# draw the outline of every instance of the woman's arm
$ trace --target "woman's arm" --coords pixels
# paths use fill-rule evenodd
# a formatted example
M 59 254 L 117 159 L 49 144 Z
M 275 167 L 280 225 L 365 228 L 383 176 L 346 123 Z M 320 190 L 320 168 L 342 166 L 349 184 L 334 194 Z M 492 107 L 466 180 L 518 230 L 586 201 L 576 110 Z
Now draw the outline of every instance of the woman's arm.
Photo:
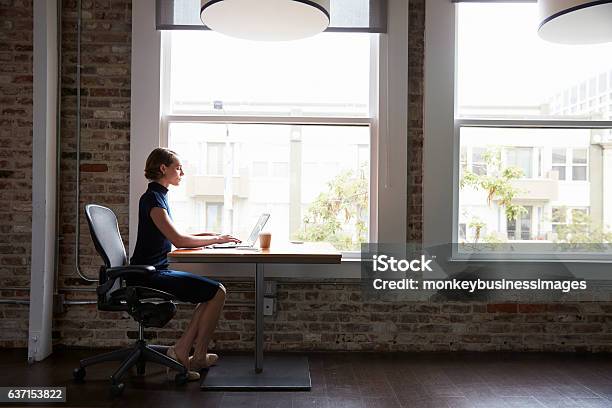
M 169 241 L 177 248 L 192 248 L 205 246 L 215 244 L 230 242 L 241 242 L 241 241 L 228 235 L 215 236 L 208 238 L 201 238 L 201 237 L 188 234 L 182 234 L 175 228 L 165 209 L 157 207 L 151 209 L 150 214 L 151 218 L 156 226 Z

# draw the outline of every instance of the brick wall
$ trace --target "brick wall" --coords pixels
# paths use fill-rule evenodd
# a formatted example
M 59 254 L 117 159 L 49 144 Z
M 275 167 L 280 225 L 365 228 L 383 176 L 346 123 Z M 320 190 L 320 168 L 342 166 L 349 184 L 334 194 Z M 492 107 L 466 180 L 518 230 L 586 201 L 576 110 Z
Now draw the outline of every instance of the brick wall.
M 409 4 L 409 59 L 408 76 L 409 80 L 408 111 L 408 163 L 407 236 L 406 242 L 422 243 L 422 229 L 423 217 L 422 204 L 423 200 L 422 191 L 423 123 L 423 92 L 424 88 L 423 80 L 425 6 L 425 0 L 411 0 Z
M 590 302 L 544 305 L 490 304 L 478 302 L 411 303 L 363 301 L 358 283 L 346 281 L 329 281 L 314 283 L 285 280 L 278 285 L 277 315 L 265 318 L 266 348 L 273 350 L 377 350 L 389 351 L 452 350 L 612 351 L 612 304 Z M 131 10 L 129 0 L 83 0 L 81 162 L 81 204 L 94 201 L 111 207 L 118 214 L 121 232 L 126 238 L 128 221 Z M 1 0 L 0 65 L 0 178 L 2 198 L 9 204 L 0 209 L 0 287 L 27 287 L 29 283 L 29 257 L 31 199 L 32 21 L 31 1 Z M 75 129 L 76 0 L 63 0 L 63 22 L 61 156 L 60 290 L 71 300 L 93 300 L 93 285 L 78 279 L 74 268 L 76 160 Z M 409 151 L 408 241 L 419 242 L 422 237 L 422 195 L 424 0 L 410 0 L 410 42 L 408 135 Z M 54 341 L 58 344 L 89 346 L 122 346 L 137 336 L 135 323 L 125 314 L 97 312 L 95 304 L 69 305 L 54 320 Z M 217 350 L 252 349 L 254 336 L 253 283 L 227 280 L 228 300 L 214 342 Z M 0 346 L 24 346 L 27 334 L 27 305 L 0 305 Z M 193 306 L 180 304 L 177 317 L 163 329 L 149 332 L 148 337 L 158 343 L 172 343 L 186 326 Z M 85 221 L 81 219 L 81 270 L 89 276 L 95 276 L 99 260 L 91 244 Z M 14 289 L 1 291 L 2 298 L 28 299 L 28 290 Z
M 608 352 L 612 350 L 612 333 L 610 324 L 612 304 L 584 302 L 569 304 L 488 304 L 480 302 L 407 303 L 395 302 L 369 302 L 362 299 L 360 286 L 352 282 L 328 281 L 320 283 L 307 283 L 296 281 L 284 281 L 278 285 L 278 308 L 275 316 L 264 318 L 265 350 L 420 351 L 453 351 L 457 350 L 480 351 L 508 350 L 519 351 Z M 69 307 L 68 312 L 58 320 L 61 332 L 61 343 L 71 345 L 123 346 L 137 336 L 135 323 L 127 316 L 115 313 L 98 313 L 94 305 Z M 251 283 L 225 282 L 228 288 L 229 298 L 212 345 L 215 350 L 253 350 L 255 330 L 252 287 Z M 192 305 L 181 305 L 175 319 L 163 329 L 148 332 L 148 338 L 159 344 L 171 344 L 185 328 L 191 315 Z
M 0 298 L 27 300 L 29 296 L 31 237 L 32 179 L 32 120 L 33 74 L 32 70 L 33 46 L 33 13 L 31 0 L 0 0 L 0 202 L 0 276 Z M 1 344 L 13 347 L 20 347 L 26 344 L 28 325 L 28 305 L 12 304 L 0 304 L 0 330 Z
M 81 66 L 80 173 L 80 269 L 87 276 L 97 278 L 99 258 L 94 249 L 83 213 L 84 204 L 94 202 L 102 204 L 113 209 L 117 215 L 122 235 L 127 239 L 129 191 L 129 161 L 131 26 L 131 0 L 98 1 L 82 0 Z M 79 279 L 75 271 L 76 218 L 76 110 L 77 16 L 76 1 L 64 0 L 62 22 L 62 51 L 61 172 L 60 266 L 59 285 L 64 292 L 74 287 L 93 286 Z
M 79 269 L 86 277 L 97 278 L 100 259 L 93 246 L 83 212 L 83 206 L 88 203 L 98 203 L 111 208 L 117 216 L 121 233 L 127 248 L 129 200 L 129 151 L 131 59 L 131 0 L 82 0 L 81 66 L 80 169 L 80 195 L 79 206 L 80 218 Z M 76 82 L 77 47 L 77 1 L 64 0 L 62 18 L 62 82 L 61 199 L 59 279 L 59 288 L 68 301 L 95 300 L 95 284 L 80 279 L 76 271 L 76 202 L 77 160 L 76 151 L 77 123 L 76 106 L 78 93 Z M 118 330 L 128 329 L 132 320 L 119 314 L 98 312 L 95 304 L 67 306 L 65 313 L 58 315 L 54 323 L 53 337 L 56 343 L 106 345 L 105 340 Z

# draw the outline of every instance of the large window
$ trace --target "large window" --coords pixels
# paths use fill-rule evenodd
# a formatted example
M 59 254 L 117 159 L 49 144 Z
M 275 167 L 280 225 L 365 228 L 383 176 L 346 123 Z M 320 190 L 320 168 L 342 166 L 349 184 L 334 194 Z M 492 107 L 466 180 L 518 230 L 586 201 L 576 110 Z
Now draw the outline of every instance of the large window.
M 612 90 L 612 44 L 590 45 L 564 45 L 548 43 L 537 37 L 538 13 L 536 2 L 488 2 L 458 1 L 428 5 L 429 25 L 455 21 L 451 36 L 429 34 L 429 60 L 434 61 L 426 73 L 427 84 L 426 97 L 439 102 L 436 110 L 426 111 L 426 129 L 449 129 L 427 133 L 424 139 L 442 142 L 445 136 L 454 161 L 453 177 L 436 177 L 429 188 L 438 203 L 434 206 L 440 213 L 448 199 L 452 204 L 452 229 L 428 223 L 439 243 L 446 235 L 445 242 L 463 243 L 458 248 L 467 252 L 481 251 L 484 256 L 496 245 L 515 254 L 528 247 L 562 251 L 584 244 L 606 244 L 612 242 L 612 196 L 605 180 L 612 179 L 611 129 L 612 107 L 608 101 Z M 443 66 L 457 66 L 451 77 L 432 65 Z M 454 180 L 453 194 L 438 194 Z M 547 258 L 551 254 L 530 250 L 532 257 Z M 437 50 L 453 49 L 453 43 L 457 47 L 450 57 Z M 452 116 L 441 105 L 453 105 Z M 438 158 L 446 152 L 437 150 Z M 601 245 L 591 247 L 601 250 Z
M 212 229 L 246 238 L 260 213 L 267 212 L 272 215 L 266 229 L 271 231 L 278 242 L 291 240 L 328 241 L 345 251 L 359 250 L 359 244 L 370 240 L 370 201 L 371 91 L 374 83 L 371 73 L 371 43 L 374 35 L 362 33 L 326 33 L 301 41 L 272 43 L 235 40 L 213 32 L 191 31 L 164 31 L 162 95 L 163 138 L 168 147 L 178 152 L 183 159 L 185 175 L 182 187 L 170 196 L 172 206 L 180 205 L 188 214 L 177 218 L 178 227 L 191 233 Z

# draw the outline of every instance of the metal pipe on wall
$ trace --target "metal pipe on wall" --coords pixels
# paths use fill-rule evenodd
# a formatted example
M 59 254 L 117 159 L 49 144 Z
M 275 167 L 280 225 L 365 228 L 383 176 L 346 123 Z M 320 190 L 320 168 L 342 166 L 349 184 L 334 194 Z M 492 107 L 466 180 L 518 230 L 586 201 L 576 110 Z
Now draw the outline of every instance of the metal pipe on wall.
M 82 18 L 82 9 L 81 0 L 77 0 L 77 51 L 76 74 L 76 85 L 77 89 L 76 96 L 76 192 L 76 213 L 75 222 L 76 226 L 75 233 L 75 269 L 80 278 L 88 282 L 97 282 L 99 279 L 92 279 L 85 276 L 80 269 L 80 163 L 81 115 L 81 40 Z

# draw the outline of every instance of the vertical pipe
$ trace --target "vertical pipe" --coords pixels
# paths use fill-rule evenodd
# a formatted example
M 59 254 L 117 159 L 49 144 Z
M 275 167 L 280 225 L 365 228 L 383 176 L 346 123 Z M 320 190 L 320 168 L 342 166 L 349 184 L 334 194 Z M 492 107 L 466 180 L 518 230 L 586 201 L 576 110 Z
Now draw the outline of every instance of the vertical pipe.
M 81 39 L 82 17 L 82 11 L 81 0 L 77 0 L 77 52 L 76 75 L 76 187 L 75 192 L 76 196 L 75 201 L 76 201 L 75 234 L 75 268 L 78 275 L 84 280 L 88 282 L 97 282 L 97 279 L 91 279 L 84 276 L 80 270 L 80 150 L 81 128 Z

